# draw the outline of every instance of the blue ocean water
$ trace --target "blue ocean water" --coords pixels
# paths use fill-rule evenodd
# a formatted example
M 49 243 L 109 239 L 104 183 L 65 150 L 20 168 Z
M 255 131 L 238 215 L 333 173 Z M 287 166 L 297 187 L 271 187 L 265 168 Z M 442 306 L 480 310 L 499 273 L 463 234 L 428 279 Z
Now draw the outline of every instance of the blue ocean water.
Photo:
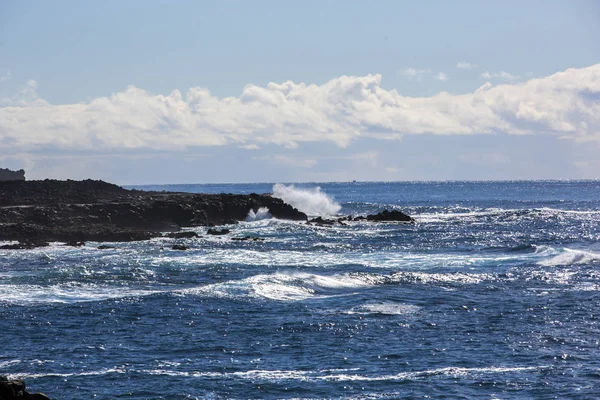
M 231 235 L 190 239 L 155 239 L 145 242 L 119 243 L 115 249 L 98 250 L 96 242 L 79 249 L 57 245 L 28 251 L 0 250 L 0 374 L 24 379 L 32 391 L 43 391 L 54 399 L 267 399 L 384 398 L 585 399 L 600 398 L 600 181 L 538 181 L 534 182 L 337 183 L 282 185 L 277 191 L 292 203 L 315 214 L 359 215 L 395 208 L 414 216 L 416 224 L 352 222 L 345 226 L 319 227 L 297 222 L 263 219 L 233 225 Z M 248 184 L 147 186 L 142 189 L 199 192 L 261 193 L 274 191 L 273 184 Z M 176 241 L 190 246 L 188 252 L 169 250 Z M 231 241 L 245 235 L 260 236 L 264 241 Z M 204 235 L 205 227 L 191 229 Z

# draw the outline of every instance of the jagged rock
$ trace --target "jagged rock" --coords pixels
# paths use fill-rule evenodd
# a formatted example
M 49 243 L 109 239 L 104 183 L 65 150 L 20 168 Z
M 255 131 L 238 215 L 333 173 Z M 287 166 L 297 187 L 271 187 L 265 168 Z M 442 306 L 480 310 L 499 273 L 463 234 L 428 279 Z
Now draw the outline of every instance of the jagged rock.
M 109 249 L 114 249 L 117 247 L 106 245 L 100 245 L 96 248 L 100 250 Z
M 179 250 L 184 251 L 189 249 L 189 247 L 184 245 L 176 244 L 172 246 L 172 250 Z
M 4 376 L 0 376 L 0 400 L 50 400 L 47 396 L 41 393 L 32 394 L 26 391 L 26 387 L 24 381 L 20 380 L 10 380 Z
M 208 229 L 207 234 L 210 235 L 225 235 L 230 233 L 231 231 L 228 229 L 224 228 L 220 230 L 210 228 L 212 229 Z
M 414 222 L 413 218 L 401 212 L 402 211 L 393 210 L 391 211 L 385 210 L 379 213 L 371 215 L 367 215 L 366 219 L 369 221 L 380 222 L 386 222 L 390 221 L 399 222 Z
M 200 237 L 196 232 L 190 231 L 183 231 L 185 232 L 181 232 L 167 233 L 166 237 L 179 239 L 184 238 L 195 238 Z

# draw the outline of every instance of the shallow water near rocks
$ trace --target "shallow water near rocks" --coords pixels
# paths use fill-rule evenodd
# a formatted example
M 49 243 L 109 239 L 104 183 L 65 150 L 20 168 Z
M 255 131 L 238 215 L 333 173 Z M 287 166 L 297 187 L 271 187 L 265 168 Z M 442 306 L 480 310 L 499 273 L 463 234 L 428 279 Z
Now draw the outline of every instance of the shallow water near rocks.
M 298 184 L 284 192 L 310 204 L 311 196 L 329 195 L 341 208 L 340 215 L 362 215 L 388 209 L 400 209 L 417 219 L 415 224 L 351 222 L 348 226 L 318 227 L 295 222 L 259 218 L 228 227 L 233 232 L 223 236 L 206 236 L 204 227 L 192 228 L 203 237 L 114 244 L 116 249 L 97 250 L 98 242 L 79 248 L 54 245 L 28 251 L 0 250 L 0 374 L 25 379 L 30 390 L 44 392 L 54 399 L 106 399 L 383 398 L 596 398 L 600 381 L 600 181 L 538 182 L 356 183 Z M 199 192 L 261 193 L 273 191 L 273 184 L 173 185 L 146 187 L 142 189 Z M 318 198 L 310 206 L 318 214 L 320 201 L 331 209 L 331 203 Z M 231 237 L 261 237 L 262 241 L 231 241 Z M 171 251 L 172 244 L 185 244 L 189 251 Z

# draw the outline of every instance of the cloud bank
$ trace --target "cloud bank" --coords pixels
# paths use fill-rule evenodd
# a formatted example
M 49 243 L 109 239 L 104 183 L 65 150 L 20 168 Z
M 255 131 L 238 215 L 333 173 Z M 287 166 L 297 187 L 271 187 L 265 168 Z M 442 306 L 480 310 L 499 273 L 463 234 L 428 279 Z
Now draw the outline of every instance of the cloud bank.
M 205 88 L 193 87 L 184 94 L 177 90 L 167 95 L 157 95 L 132 86 L 109 97 L 100 97 L 86 103 L 53 105 L 38 97 L 35 82 L 31 81 L 13 98 L 0 102 L 0 153 L 48 150 L 70 151 L 75 150 L 111 151 L 127 149 L 160 150 L 175 150 L 206 146 L 231 145 L 252 149 L 268 144 L 292 148 L 303 142 L 331 142 L 343 147 L 360 137 L 387 140 L 399 139 L 405 135 L 432 134 L 438 135 L 521 134 L 552 135 L 582 141 L 600 141 L 600 64 L 585 68 L 571 69 L 542 78 L 516 84 L 492 85 L 489 81 L 472 93 L 464 94 L 440 93 L 430 97 L 406 97 L 395 91 L 382 88 L 380 75 L 340 76 L 321 85 L 287 82 L 269 84 L 265 86 L 247 85 L 239 97 L 217 98 Z

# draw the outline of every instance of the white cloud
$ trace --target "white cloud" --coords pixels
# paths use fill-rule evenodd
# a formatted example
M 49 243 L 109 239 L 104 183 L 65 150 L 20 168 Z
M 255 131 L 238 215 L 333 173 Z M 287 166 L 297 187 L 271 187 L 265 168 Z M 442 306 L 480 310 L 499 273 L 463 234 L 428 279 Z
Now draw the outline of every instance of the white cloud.
M 412 80 L 414 80 L 421 81 L 424 75 L 431 73 L 431 69 L 416 69 L 411 67 L 407 67 L 402 70 L 399 71 L 400 74 Z
M 483 72 L 480 76 L 485 79 L 501 79 L 507 81 L 513 81 L 519 79 L 520 77 L 509 73 L 504 71 L 502 71 L 495 73 L 491 73 L 487 71 Z
M 547 77 L 516 84 L 493 85 L 488 82 L 474 92 L 460 95 L 443 92 L 430 97 L 408 97 L 381 87 L 381 75 L 369 75 L 360 77 L 342 76 L 320 85 L 288 82 L 263 86 L 247 85 L 239 97 L 217 98 L 206 89 L 196 87 L 189 89 L 186 94 L 174 91 L 168 95 L 156 95 L 132 86 L 109 97 L 100 97 L 86 103 L 52 105 L 37 96 L 36 85 L 33 80 L 5 106 L 0 106 L 0 153 L 42 151 L 92 151 L 99 153 L 120 150 L 180 150 L 193 147 L 224 145 L 246 146 L 249 150 L 269 143 L 291 149 L 303 142 L 332 142 L 343 148 L 359 137 L 390 140 L 416 134 L 465 135 L 502 133 L 509 134 L 547 134 L 583 141 L 600 141 L 600 64 L 584 68 L 567 70 Z
M 460 69 L 464 69 L 468 70 L 477 68 L 478 66 L 469 62 L 465 61 L 460 61 L 456 64 L 456 68 Z
M 28 80 L 24 86 L 19 89 L 15 95 L 9 98 L 0 98 L 0 112 L 3 108 L 1 107 L 12 106 L 29 107 L 46 106 L 49 104 L 42 99 L 39 98 L 37 92 L 37 82 L 34 80 Z
M 440 81 L 447 81 L 448 79 L 448 78 L 447 74 L 443 73 L 444 72 L 440 72 L 435 76 L 435 80 L 436 79 Z

